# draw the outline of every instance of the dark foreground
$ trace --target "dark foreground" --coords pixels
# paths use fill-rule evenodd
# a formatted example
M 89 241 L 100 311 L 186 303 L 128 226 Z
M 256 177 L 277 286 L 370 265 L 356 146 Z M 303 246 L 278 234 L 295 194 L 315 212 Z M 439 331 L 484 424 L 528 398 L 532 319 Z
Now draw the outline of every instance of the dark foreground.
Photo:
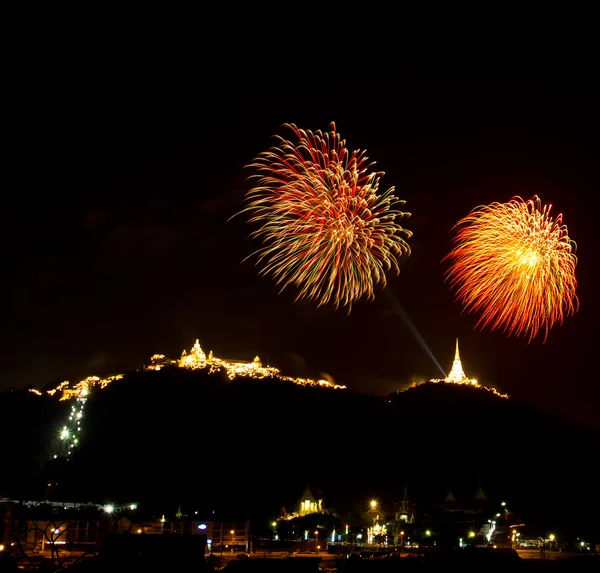
M 408 559 L 388 560 L 351 560 L 331 562 L 325 567 L 320 562 L 319 558 L 284 558 L 250 559 L 246 561 L 232 561 L 219 570 L 209 565 L 191 566 L 175 562 L 169 563 L 130 559 L 126 559 L 118 562 L 95 558 L 80 562 L 60 570 L 75 573 L 171 573 L 211 573 L 219 571 L 227 573 L 393 573 L 458 571 L 462 573 L 477 572 L 509 572 L 520 571 L 524 573 L 537 572 L 575 572 L 600 571 L 600 556 L 582 556 L 549 561 L 536 560 L 470 559 L 441 558 L 433 560 Z M 24 571 L 15 564 L 13 568 L 8 563 L 0 564 L 0 572 L 5 573 Z M 43 567 L 25 570 L 50 572 L 56 569 Z
M 571 555 L 555 554 L 549 559 L 523 558 L 515 551 L 510 549 L 492 549 L 471 547 L 460 549 L 443 549 L 411 555 L 394 554 L 385 558 L 374 558 L 364 555 L 355 554 L 338 558 L 332 555 L 288 556 L 269 557 L 241 555 L 229 557 L 230 561 L 221 563 L 214 555 L 207 559 L 204 554 L 205 546 L 198 538 L 182 536 L 148 539 L 141 543 L 141 536 L 120 536 L 110 540 L 104 545 L 99 554 L 69 565 L 57 568 L 49 563 L 36 567 L 24 567 L 0 554 L 0 572 L 7 573 L 26 570 L 35 571 L 63 571 L 74 573 L 211 573 L 219 571 L 226 573 L 394 573 L 457 571 L 462 573 L 479 572 L 559 572 L 600 571 L 600 554 L 587 554 Z

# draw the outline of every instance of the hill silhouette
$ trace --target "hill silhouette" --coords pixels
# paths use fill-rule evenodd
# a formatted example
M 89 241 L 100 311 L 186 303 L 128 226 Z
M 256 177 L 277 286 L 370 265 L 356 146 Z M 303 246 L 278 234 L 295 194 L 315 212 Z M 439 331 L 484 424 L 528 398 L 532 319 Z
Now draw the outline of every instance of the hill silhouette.
M 95 389 L 86 406 L 79 446 L 69 460 L 52 458 L 49 444 L 70 404 L 20 390 L 0 395 L 4 445 L 4 468 L 0 482 L 0 496 L 34 497 L 46 494 L 46 481 L 54 484 L 48 495 L 57 500 L 116 502 L 136 501 L 156 513 L 174 512 L 180 504 L 183 510 L 265 518 L 276 515 L 282 506 L 292 510 L 307 483 L 324 491 L 325 505 L 344 514 L 374 495 L 390 508 L 408 486 L 409 496 L 421 506 L 442 501 L 450 488 L 458 500 L 472 499 L 480 484 L 489 498 L 508 500 L 513 510 L 525 519 L 544 519 L 548 525 L 593 525 L 598 508 L 596 463 L 600 437 L 596 430 L 574 426 L 526 405 L 468 386 L 429 383 L 385 397 L 363 395 L 347 390 L 303 387 L 275 379 L 237 379 L 229 382 L 201 371 L 168 368 L 158 371 L 136 371 L 100 390 Z

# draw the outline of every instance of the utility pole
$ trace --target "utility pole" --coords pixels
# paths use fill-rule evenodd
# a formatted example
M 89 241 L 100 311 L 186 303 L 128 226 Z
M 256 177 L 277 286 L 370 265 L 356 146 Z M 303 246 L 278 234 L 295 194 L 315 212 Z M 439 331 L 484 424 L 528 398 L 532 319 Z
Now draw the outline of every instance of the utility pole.
M 220 551 L 221 565 L 222 567 L 223 549 L 223 529 L 224 525 L 222 521 L 220 524 L 221 531 L 220 529 Z

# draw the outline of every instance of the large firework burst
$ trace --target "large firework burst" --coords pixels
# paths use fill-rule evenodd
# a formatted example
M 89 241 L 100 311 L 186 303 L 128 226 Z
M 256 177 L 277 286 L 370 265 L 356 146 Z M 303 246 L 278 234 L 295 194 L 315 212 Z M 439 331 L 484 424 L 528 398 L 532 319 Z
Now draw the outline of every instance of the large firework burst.
M 552 326 L 563 321 L 564 317 L 576 313 L 577 307 L 575 268 L 576 268 L 575 243 L 568 237 L 566 226 L 562 224 L 562 213 L 553 219 L 550 215 L 551 205 L 542 206 L 539 197 L 526 201 L 517 196 L 507 203 L 495 203 L 478 207 L 455 225 L 454 247 L 444 260 L 453 261 L 445 276 L 466 311 L 481 314 L 476 326 L 502 330 L 509 335 L 522 336 L 530 342 L 543 328 L 545 341 Z
M 375 285 L 386 286 L 386 271 L 399 272 L 399 259 L 411 252 L 406 240 L 413 234 L 399 225 L 397 221 L 408 215 L 397 208 L 405 203 L 395 197 L 393 187 L 382 193 L 377 192 L 382 173 L 369 170 L 375 163 L 369 163 L 363 151 L 349 152 L 332 122 L 329 133 L 305 131 L 292 124 L 283 125 L 293 133 L 293 140 L 278 137 L 277 144 L 261 154 L 248 166 L 257 170 L 251 177 L 257 184 L 246 195 L 247 206 L 241 211 L 250 214 L 249 223 L 259 223 L 259 228 L 250 236 L 262 239 L 263 246 L 255 252 L 263 275 L 271 275 L 282 289 L 293 286 L 297 292 L 296 300 L 316 301 L 318 306 L 332 303 L 335 307 L 350 306 L 361 298 L 373 299 Z

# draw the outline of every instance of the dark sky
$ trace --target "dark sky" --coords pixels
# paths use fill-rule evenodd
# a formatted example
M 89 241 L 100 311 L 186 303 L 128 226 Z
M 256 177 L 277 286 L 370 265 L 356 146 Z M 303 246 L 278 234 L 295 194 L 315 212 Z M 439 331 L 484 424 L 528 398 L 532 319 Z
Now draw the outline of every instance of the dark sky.
M 3 301 L 0 383 L 3 388 L 140 367 L 157 351 L 176 357 L 198 337 L 204 349 L 224 358 L 252 359 L 256 354 L 289 374 L 315 376 L 325 372 L 356 391 L 385 394 L 440 374 L 413 334 L 383 297 L 356 305 L 350 314 L 293 302 L 293 292 L 279 294 L 269 278 L 259 278 L 252 262 L 240 262 L 258 246 L 247 238 L 250 229 L 242 219 L 226 222 L 240 208 L 249 184 L 244 166 L 272 143 L 285 121 L 307 129 L 327 129 L 332 120 L 351 149 L 362 148 L 384 173 L 381 188 L 393 187 L 412 215 L 405 225 L 414 232 L 411 254 L 398 277 L 390 276 L 388 285 L 443 368 L 449 371 L 457 336 L 466 374 L 498 387 L 517 398 L 590 424 L 594 423 L 599 399 L 596 365 L 598 222 L 594 204 L 600 181 L 598 166 L 598 92 L 585 74 L 549 70 L 479 74 L 453 71 L 374 74 L 362 83 L 332 76 L 276 80 L 267 74 L 156 73 L 151 65 L 98 69 L 91 82 L 79 85 L 75 74 L 50 72 L 39 80 L 40 93 L 24 90 L 8 160 L 11 182 L 2 209 Z M 501 332 L 474 331 L 476 316 L 463 314 L 444 281 L 441 260 L 449 250 L 452 225 L 477 205 L 536 195 L 561 213 L 577 246 L 580 311 L 551 332 L 547 342 L 509 338 Z

